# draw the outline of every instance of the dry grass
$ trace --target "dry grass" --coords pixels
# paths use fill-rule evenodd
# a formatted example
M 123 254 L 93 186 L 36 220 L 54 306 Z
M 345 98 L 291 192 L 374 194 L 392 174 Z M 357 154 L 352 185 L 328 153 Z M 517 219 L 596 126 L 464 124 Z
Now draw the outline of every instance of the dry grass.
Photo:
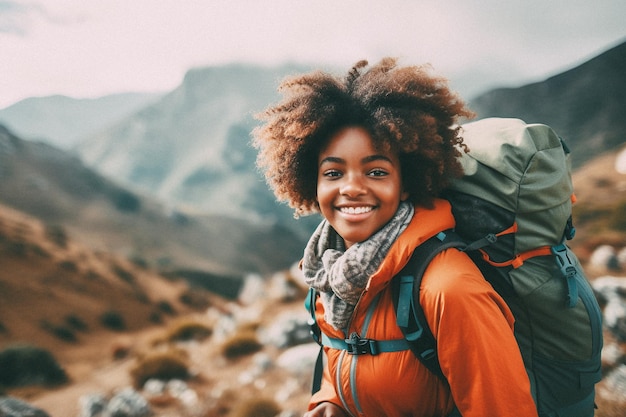
M 227 339 L 224 342 L 221 349 L 222 355 L 228 359 L 234 359 L 252 354 L 258 352 L 263 347 L 254 331 L 248 329 L 244 329 L 238 331 Z
M 141 388 L 145 382 L 152 378 L 163 380 L 176 379 L 187 379 L 189 376 L 189 358 L 185 351 L 170 346 L 164 350 L 158 350 L 139 355 L 136 359 L 135 365 L 131 368 L 130 372 L 135 388 Z
M 193 318 L 185 318 L 177 321 L 170 325 L 166 333 L 165 339 L 170 342 L 196 340 L 203 340 L 212 335 L 213 329 L 206 324 L 199 321 Z
M 34 385 L 56 385 L 64 383 L 68 381 L 68 377 L 65 371 L 59 364 L 51 352 L 32 345 L 24 344 L 10 346 L 0 352 L 0 386 L 4 385 L 4 387 Z
M 267 398 L 251 398 L 239 403 L 232 411 L 230 415 L 232 417 L 275 417 L 280 413 L 281 409 L 275 401 Z

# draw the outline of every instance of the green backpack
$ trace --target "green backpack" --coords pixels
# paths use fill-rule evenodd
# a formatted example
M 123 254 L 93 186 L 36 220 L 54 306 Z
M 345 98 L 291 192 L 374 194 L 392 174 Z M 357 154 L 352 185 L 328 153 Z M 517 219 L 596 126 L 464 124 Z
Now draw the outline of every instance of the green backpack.
M 409 348 L 431 371 L 443 378 L 437 358 L 436 341 L 429 329 L 419 302 L 419 289 L 422 275 L 431 259 L 443 249 L 457 247 L 466 252 L 481 270 L 485 277 L 506 301 L 516 318 L 515 333 L 531 384 L 532 392 L 540 417 L 594 417 L 595 384 L 601 379 L 602 320 L 598 303 L 577 259 L 564 242 L 574 237 L 571 213 L 573 194 L 568 148 L 552 129 L 543 124 L 527 124 L 517 119 L 489 118 L 463 125 L 462 136 L 470 151 L 461 157 L 466 176 L 454 181 L 444 196 L 451 204 L 456 223 L 456 230 L 443 231 L 419 246 L 406 266 L 392 281 L 398 326 L 402 329 Z M 381 352 L 385 341 L 367 341 L 370 347 L 364 353 Z M 329 340 L 319 336 L 319 328 L 312 320 L 312 332 L 317 340 Z M 314 293 L 310 292 L 307 305 L 313 316 Z M 319 383 L 319 369 L 313 384 Z M 364 341 L 344 341 L 349 345 Z

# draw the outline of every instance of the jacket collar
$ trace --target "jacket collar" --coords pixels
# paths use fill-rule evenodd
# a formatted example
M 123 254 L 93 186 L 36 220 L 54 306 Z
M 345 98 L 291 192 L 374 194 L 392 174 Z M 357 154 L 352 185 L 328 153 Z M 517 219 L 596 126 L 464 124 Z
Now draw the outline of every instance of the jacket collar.
M 411 221 L 405 230 L 391 247 L 388 254 L 376 272 L 371 276 L 366 288 L 366 293 L 365 297 L 374 295 L 384 288 L 393 277 L 402 270 L 409 260 L 415 248 L 428 239 L 440 232 L 454 227 L 455 223 L 449 202 L 442 199 L 435 199 L 433 208 L 415 207 L 415 212 Z

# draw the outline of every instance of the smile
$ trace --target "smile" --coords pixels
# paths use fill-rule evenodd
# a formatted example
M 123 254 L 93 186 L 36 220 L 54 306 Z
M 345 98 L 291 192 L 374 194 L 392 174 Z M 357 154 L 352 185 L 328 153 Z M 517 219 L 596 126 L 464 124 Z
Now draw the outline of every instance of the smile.
M 369 212 L 373 210 L 373 207 L 369 206 L 366 206 L 362 207 L 341 207 L 340 210 L 342 213 L 351 214 L 363 214 Z

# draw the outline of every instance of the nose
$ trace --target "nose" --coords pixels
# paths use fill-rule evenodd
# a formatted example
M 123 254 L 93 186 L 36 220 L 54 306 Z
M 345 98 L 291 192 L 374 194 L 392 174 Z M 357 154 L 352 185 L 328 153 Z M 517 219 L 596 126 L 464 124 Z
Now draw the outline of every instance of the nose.
M 340 189 L 340 194 L 350 197 L 355 197 L 360 195 L 365 194 L 366 190 L 363 180 L 360 175 L 351 174 L 344 176 L 344 180 Z

